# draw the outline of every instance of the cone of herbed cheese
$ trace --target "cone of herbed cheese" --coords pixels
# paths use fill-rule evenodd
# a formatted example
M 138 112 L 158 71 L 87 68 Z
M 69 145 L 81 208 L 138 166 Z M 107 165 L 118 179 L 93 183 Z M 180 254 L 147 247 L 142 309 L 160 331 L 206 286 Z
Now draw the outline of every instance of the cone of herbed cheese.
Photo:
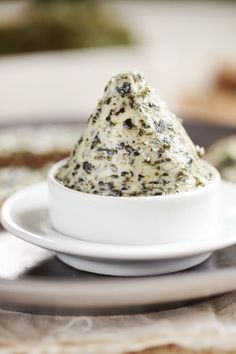
M 98 102 L 97 106 L 88 121 L 87 126 L 81 138 L 76 145 L 67 163 L 58 172 L 57 179 L 66 187 L 79 191 L 107 196 L 150 196 L 170 194 L 191 190 L 204 186 L 210 180 L 211 176 L 201 159 L 203 149 L 195 146 L 187 134 L 180 121 L 174 114 L 170 112 L 167 106 L 153 91 L 140 72 L 126 72 L 112 77 L 105 88 L 104 96 Z

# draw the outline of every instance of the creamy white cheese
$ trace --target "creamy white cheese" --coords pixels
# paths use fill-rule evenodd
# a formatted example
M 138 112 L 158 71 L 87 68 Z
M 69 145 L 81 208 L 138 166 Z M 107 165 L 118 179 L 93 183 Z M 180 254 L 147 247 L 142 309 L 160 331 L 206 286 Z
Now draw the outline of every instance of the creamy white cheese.
M 204 151 L 194 145 L 184 129 L 180 121 L 174 114 L 170 112 L 165 102 L 155 95 L 153 91 L 142 75 L 137 72 L 129 72 L 113 76 L 105 88 L 104 96 L 99 101 L 95 110 L 90 117 L 85 131 L 75 147 L 67 164 L 61 168 L 57 176 L 58 180 L 67 187 L 80 191 L 109 196 L 137 196 L 160 195 L 190 190 L 206 184 L 210 178 L 209 172 L 205 169 L 200 157 Z

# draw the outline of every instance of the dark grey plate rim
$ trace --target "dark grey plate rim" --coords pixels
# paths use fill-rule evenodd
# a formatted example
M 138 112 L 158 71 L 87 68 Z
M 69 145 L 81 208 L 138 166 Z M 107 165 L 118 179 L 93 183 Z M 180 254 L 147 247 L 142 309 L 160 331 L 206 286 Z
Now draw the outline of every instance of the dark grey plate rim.
M 158 276 L 134 278 L 112 278 L 112 283 L 109 279 L 87 280 L 81 280 L 80 282 L 68 280 L 38 280 L 33 279 L 23 280 L 18 279 L 14 280 L 0 279 L 0 303 L 43 306 L 57 306 L 65 308 L 88 308 L 101 307 L 103 308 L 146 305 L 166 303 L 183 300 L 188 300 L 216 295 L 236 290 L 236 267 L 230 267 L 225 269 L 207 272 L 184 274 L 180 273 L 166 276 Z

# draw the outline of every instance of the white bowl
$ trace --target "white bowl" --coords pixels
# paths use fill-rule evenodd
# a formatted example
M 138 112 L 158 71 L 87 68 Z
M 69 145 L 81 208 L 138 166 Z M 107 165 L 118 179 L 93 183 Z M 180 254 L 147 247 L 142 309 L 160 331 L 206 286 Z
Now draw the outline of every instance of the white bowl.
M 221 180 L 218 172 L 211 164 L 206 163 L 212 174 L 212 179 L 206 186 L 190 191 L 169 195 L 158 196 L 124 197 L 103 196 L 75 191 L 64 186 L 55 179 L 56 172 L 67 160 L 63 160 L 53 166 L 50 171 L 48 180 L 49 186 L 49 206 L 51 223 L 54 229 L 63 234 L 83 240 L 100 243 L 129 245 L 152 244 L 161 244 L 193 239 L 200 238 L 209 238 L 216 237 L 221 228 L 220 197 L 220 186 Z

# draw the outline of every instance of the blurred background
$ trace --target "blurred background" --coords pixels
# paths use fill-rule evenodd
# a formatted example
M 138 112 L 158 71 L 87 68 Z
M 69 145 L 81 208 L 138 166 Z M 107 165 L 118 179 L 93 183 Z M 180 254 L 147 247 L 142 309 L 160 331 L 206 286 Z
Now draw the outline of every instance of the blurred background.
M 163 98 L 177 112 L 187 118 L 208 120 L 226 124 L 236 124 L 236 105 L 235 101 L 236 81 L 236 1 L 183 1 L 115 0 L 111 1 L 61 0 L 7 0 L 0 3 L 0 122 L 42 120 L 83 120 L 87 118 L 97 99 L 101 95 L 105 84 L 112 74 L 124 70 L 141 70 Z
M 0 127 L 9 126 L 13 128 L 0 129 L 0 192 L 5 189 L 2 198 L 8 195 L 13 185 L 16 189 L 32 180 L 40 179 L 42 169 L 45 176 L 45 167 L 53 161 L 68 155 L 71 147 L 82 129 L 80 123 L 86 121 L 97 100 L 102 94 L 104 86 L 111 75 L 120 71 L 136 69 L 142 71 L 161 97 L 168 103 L 171 109 L 181 116 L 195 141 L 208 146 L 219 137 L 232 134 L 236 131 L 236 1 L 206 1 L 110 0 L 104 1 L 66 0 L 0 0 Z M 210 159 L 218 166 L 234 167 L 234 172 L 230 172 L 230 179 L 236 179 L 236 138 L 234 137 L 215 153 L 213 148 Z M 42 123 L 41 129 L 34 129 L 33 123 Z M 70 122 L 74 122 L 77 128 L 66 126 Z M 61 126 L 55 127 L 52 122 L 60 122 Z

